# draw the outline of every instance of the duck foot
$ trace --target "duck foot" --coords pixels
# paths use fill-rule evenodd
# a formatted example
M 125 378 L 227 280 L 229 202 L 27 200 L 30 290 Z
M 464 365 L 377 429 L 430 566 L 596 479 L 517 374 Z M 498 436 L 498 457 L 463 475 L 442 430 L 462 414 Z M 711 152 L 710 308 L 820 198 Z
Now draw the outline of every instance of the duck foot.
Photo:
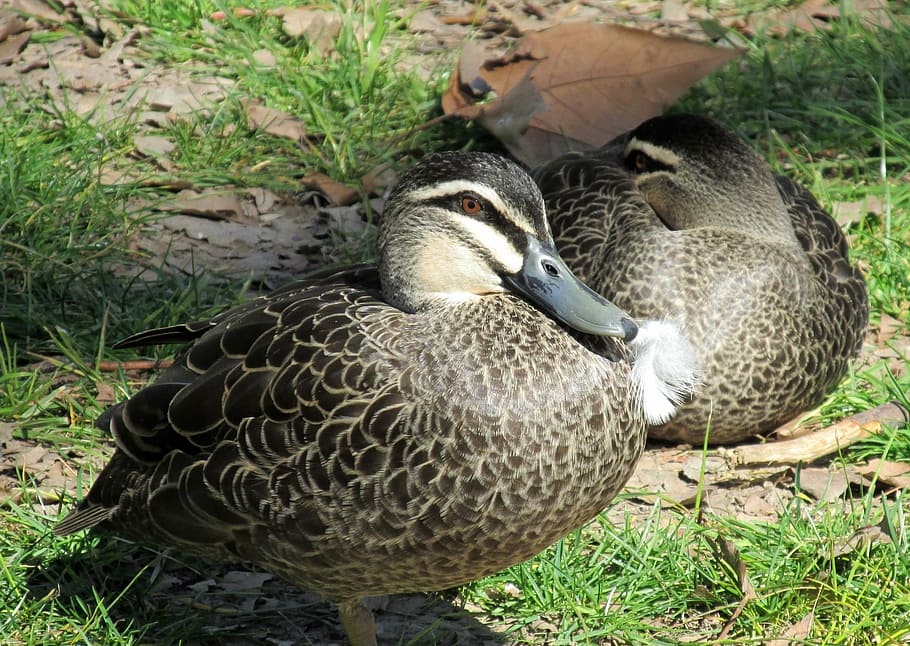
M 731 466 L 750 464 L 795 464 L 801 462 L 807 463 L 844 448 L 864 438 L 881 432 L 885 425 L 904 423 L 910 420 L 910 412 L 896 402 L 889 402 L 870 410 L 851 416 L 818 431 L 787 440 L 755 445 L 746 445 L 731 449 L 719 448 L 718 453 L 726 459 Z
M 341 622 L 350 641 L 352 646 L 377 646 L 375 621 L 372 612 L 365 607 L 362 599 L 343 602 L 337 604 Z

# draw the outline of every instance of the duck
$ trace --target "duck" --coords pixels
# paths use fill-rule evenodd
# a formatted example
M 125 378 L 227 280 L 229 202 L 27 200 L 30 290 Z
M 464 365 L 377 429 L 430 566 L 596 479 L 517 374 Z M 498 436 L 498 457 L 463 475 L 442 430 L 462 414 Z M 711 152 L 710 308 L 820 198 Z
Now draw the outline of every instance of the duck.
M 593 151 L 571 153 L 538 166 L 532 173 L 543 193 L 556 245 L 569 267 L 593 288 L 635 317 L 663 317 L 676 323 L 693 346 L 701 373 L 694 397 L 680 406 L 671 420 L 653 427 L 648 436 L 661 441 L 695 444 L 733 444 L 766 434 L 815 406 L 841 381 L 862 344 L 870 312 L 863 275 L 849 259 L 847 241 L 841 229 L 807 189 L 785 176 L 772 173 L 761 157 L 736 132 L 705 116 L 678 113 L 655 117 Z
M 112 434 L 117 448 L 83 499 L 53 529 L 60 537 L 95 526 L 137 540 L 159 542 L 205 558 L 254 564 L 320 595 L 335 605 L 352 645 L 377 644 L 375 620 L 362 601 L 370 597 L 453 588 L 527 559 L 601 512 L 629 477 L 644 448 L 648 424 L 667 417 L 692 389 L 696 373 L 691 347 L 676 327 L 661 320 L 637 321 L 579 281 L 556 252 L 539 189 L 518 165 L 490 153 L 429 153 L 404 175 L 388 197 L 377 235 L 376 263 L 326 270 L 204 320 L 141 332 L 120 342 L 117 347 L 184 343 L 183 351 L 155 381 L 103 413 L 96 424 Z

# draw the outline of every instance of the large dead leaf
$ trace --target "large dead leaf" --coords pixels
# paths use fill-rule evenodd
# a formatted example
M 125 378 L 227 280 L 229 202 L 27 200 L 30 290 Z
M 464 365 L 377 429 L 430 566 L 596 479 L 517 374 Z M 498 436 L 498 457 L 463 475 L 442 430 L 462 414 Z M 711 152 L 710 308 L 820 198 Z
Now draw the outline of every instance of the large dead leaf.
M 509 57 L 478 61 L 477 46 L 467 46 L 442 102 L 445 113 L 477 120 L 497 136 L 518 159 L 535 166 L 570 149 L 589 149 L 601 145 L 617 135 L 662 112 L 701 77 L 741 54 L 743 50 L 714 47 L 675 37 L 669 37 L 616 25 L 580 23 L 568 23 L 542 31 L 529 33 L 519 41 Z M 495 93 L 495 99 L 479 104 L 478 99 L 488 99 Z

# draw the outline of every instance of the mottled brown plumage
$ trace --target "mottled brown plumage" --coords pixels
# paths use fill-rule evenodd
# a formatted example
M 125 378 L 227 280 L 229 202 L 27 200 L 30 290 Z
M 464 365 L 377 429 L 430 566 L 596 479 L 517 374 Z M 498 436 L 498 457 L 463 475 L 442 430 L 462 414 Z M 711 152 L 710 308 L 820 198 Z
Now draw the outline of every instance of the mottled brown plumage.
M 567 155 L 536 170 L 535 177 L 542 188 L 557 245 L 570 268 L 593 287 L 637 317 L 666 317 L 677 322 L 695 348 L 702 382 L 693 401 L 681 406 L 673 420 L 650 431 L 652 437 L 702 443 L 710 421 L 710 442 L 733 443 L 771 430 L 818 403 L 839 382 L 860 346 L 868 319 L 868 304 L 862 274 L 848 262 L 845 236 L 809 192 L 786 177 L 773 175 L 758 155 L 734 133 L 708 119 L 690 115 L 671 115 L 651 120 L 595 152 Z
M 632 339 L 636 326 L 591 291 L 572 292 L 572 312 L 563 312 L 559 281 L 577 283 L 554 253 L 540 195 L 530 178 L 511 163 L 483 154 L 432 155 L 407 175 L 388 201 L 379 236 L 379 266 L 358 266 L 303 280 L 206 321 L 139 334 L 121 344 L 190 343 L 183 355 L 153 383 L 108 411 L 98 423 L 112 431 L 119 447 L 83 502 L 55 528 L 60 535 L 96 525 L 139 539 L 160 541 L 206 557 L 254 563 L 337 602 L 352 642 L 373 643 L 374 631 L 360 600 L 373 595 L 442 589 L 467 582 L 528 558 L 598 513 L 627 480 L 644 446 L 646 421 L 632 380 L 629 350 L 620 339 L 600 337 L 590 343 L 515 293 L 538 299 L 559 318 L 582 316 L 581 326 L 618 325 L 610 334 Z

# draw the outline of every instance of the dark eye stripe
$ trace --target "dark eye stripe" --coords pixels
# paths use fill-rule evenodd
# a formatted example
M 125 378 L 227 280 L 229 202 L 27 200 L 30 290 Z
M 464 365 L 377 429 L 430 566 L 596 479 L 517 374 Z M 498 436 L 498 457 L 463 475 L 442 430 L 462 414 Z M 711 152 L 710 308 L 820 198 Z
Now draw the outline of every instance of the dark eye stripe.
M 637 149 L 633 149 L 628 152 L 624 158 L 624 164 L 627 170 L 633 173 L 639 174 L 657 172 L 675 172 L 675 166 L 660 161 L 651 157 L 641 150 Z

